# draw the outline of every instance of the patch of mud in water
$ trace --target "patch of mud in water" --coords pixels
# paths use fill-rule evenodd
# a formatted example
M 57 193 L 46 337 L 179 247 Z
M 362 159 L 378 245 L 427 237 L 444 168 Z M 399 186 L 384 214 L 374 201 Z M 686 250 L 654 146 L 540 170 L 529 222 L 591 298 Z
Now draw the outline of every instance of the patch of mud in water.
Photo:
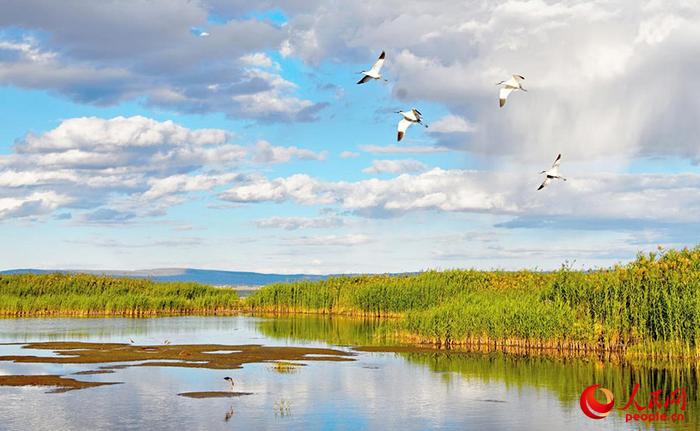
M 63 377 L 55 375 L 17 375 L 11 376 L 5 375 L 0 377 L 0 386 L 14 386 L 18 387 L 25 386 L 52 387 L 56 388 L 46 393 L 60 393 L 94 387 L 119 384 L 122 382 L 90 382 L 80 381 L 70 378 Z
M 281 346 L 201 344 L 189 345 L 137 346 L 120 343 L 47 342 L 26 343 L 22 349 L 49 350 L 56 356 L 14 355 L 0 356 L 0 361 L 12 361 L 18 363 L 85 364 L 112 363 L 128 362 L 133 363 L 99 368 L 104 369 L 126 368 L 132 366 L 162 366 L 192 368 L 225 369 L 241 368 L 243 364 L 276 361 L 354 361 L 354 353 L 328 348 L 316 348 Z
M 201 399 L 204 398 L 223 398 L 236 397 L 248 395 L 253 395 L 249 392 L 235 392 L 213 391 L 206 391 L 204 392 L 187 392 L 177 394 L 184 397 Z
M 101 369 L 97 370 L 89 370 L 72 373 L 72 375 L 88 375 L 101 374 L 105 374 L 114 373 L 114 370 L 108 369 Z

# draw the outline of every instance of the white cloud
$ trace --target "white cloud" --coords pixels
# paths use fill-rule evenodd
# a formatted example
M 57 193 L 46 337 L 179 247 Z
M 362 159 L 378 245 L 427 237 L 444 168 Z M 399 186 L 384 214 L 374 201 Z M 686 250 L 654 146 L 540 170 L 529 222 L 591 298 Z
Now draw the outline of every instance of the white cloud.
M 369 243 L 373 240 L 369 236 L 362 234 L 349 234 L 345 235 L 336 235 L 314 236 L 306 236 L 287 240 L 294 245 L 305 246 L 319 246 L 323 247 L 332 246 L 355 246 Z
M 42 215 L 50 213 L 61 206 L 70 203 L 73 198 L 49 191 L 47 192 L 37 192 L 21 197 L 0 197 L 0 220 L 7 218 L 18 218 Z
M 287 230 L 310 229 L 335 228 L 343 226 L 345 223 L 343 218 L 333 215 L 329 216 L 315 218 L 297 217 L 281 217 L 277 216 L 258 220 L 254 223 L 260 228 L 275 228 Z
M 448 115 L 437 120 L 431 123 L 429 130 L 429 132 L 448 133 L 467 133 L 475 131 L 476 127 L 469 121 L 459 116 L 453 115 Z
M 254 161 L 261 163 L 284 163 L 293 159 L 306 160 L 325 160 L 327 153 L 326 151 L 319 153 L 306 149 L 302 149 L 295 146 L 285 147 L 271 145 L 269 142 L 263 140 L 257 143 L 254 152 L 255 152 Z
M 250 116 L 260 116 L 265 117 L 284 116 L 286 117 L 295 114 L 313 106 L 312 102 L 294 97 L 283 97 L 280 93 L 273 91 L 258 92 L 260 93 L 236 95 L 232 99 L 241 105 L 241 111 Z
M 323 160 L 326 155 L 295 147 L 276 147 L 267 142 L 261 142 L 250 148 L 229 143 L 232 135 L 221 129 L 189 129 L 169 121 L 160 122 L 140 116 L 105 119 L 90 117 L 67 119 L 48 132 L 38 135 L 30 133 L 16 143 L 13 153 L 0 156 L 0 218 L 22 217 L 48 214 L 61 208 L 74 208 L 86 216 L 73 218 L 93 222 L 121 222 L 145 216 L 162 215 L 170 207 L 186 201 L 189 194 L 210 191 L 222 186 L 246 179 L 244 174 L 229 171 L 253 163 L 284 163 L 292 159 Z
M 98 105 L 112 104 L 133 96 L 144 89 L 142 85 L 134 80 L 130 72 L 123 68 L 110 66 L 98 67 L 81 62 L 69 63 L 61 62 L 57 52 L 43 50 L 38 46 L 38 42 L 32 37 L 26 37 L 20 42 L 14 42 L 0 39 L 0 83 L 10 84 L 24 88 L 49 88 L 81 102 L 89 101 Z
M 449 149 L 442 147 L 418 146 L 411 146 L 389 145 L 385 146 L 369 145 L 361 145 L 360 149 L 365 152 L 377 154 L 424 154 L 437 153 L 449 151 Z
M 391 173 L 395 174 L 400 173 L 413 173 L 423 171 L 427 169 L 426 165 L 416 160 L 374 160 L 371 166 L 362 170 L 362 172 L 369 174 L 386 173 Z
M 437 209 L 447 211 L 481 211 L 492 210 L 504 212 L 513 212 L 518 208 L 505 204 L 505 194 L 483 190 L 478 184 L 482 180 L 479 173 L 459 170 L 447 171 L 436 168 L 425 173 L 413 176 L 406 174 L 387 180 L 372 179 L 352 183 L 346 182 L 324 182 L 306 175 L 294 175 L 290 177 L 271 180 L 259 178 L 236 185 L 219 195 L 222 199 L 234 202 L 286 201 L 291 200 L 301 204 L 314 205 L 337 204 L 346 209 L 391 212 L 401 212 L 419 209 Z
M 247 116 L 262 118 L 305 121 L 317 111 L 323 108 L 326 104 L 316 104 L 309 100 L 299 98 L 290 94 L 298 87 L 293 82 L 283 79 L 280 75 L 259 69 L 249 69 L 242 74 L 251 82 L 259 81 L 265 84 L 266 89 L 255 92 L 246 92 L 232 96 L 232 100 L 238 103 L 240 111 Z
M 625 156 L 671 154 L 700 160 L 700 151 L 693 141 L 700 129 L 692 114 L 700 109 L 695 87 L 684 84 L 692 81 L 700 63 L 700 47 L 687 41 L 700 38 L 697 22 L 700 9 L 694 2 L 561 2 L 501 0 L 463 4 L 445 0 L 427 4 L 415 1 L 402 1 L 399 14 L 395 3 L 360 3 L 339 8 L 322 1 L 278 5 L 290 18 L 284 27 L 248 18 L 255 7 L 243 3 L 221 8 L 209 2 L 166 1 L 134 2 L 126 6 L 107 3 L 87 7 L 83 1 L 69 0 L 60 7 L 36 0 L 7 5 L 0 20 L 0 27 L 16 26 L 49 35 L 45 38 L 5 39 L 0 42 L 0 83 L 56 91 L 73 99 L 108 105 L 127 99 L 146 98 L 149 103 L 189 112 L 222 112 L 234 118 L 247 117 L 277 121 L 311 121 L 325 105 L 299 96 L 295 85 L 271 70 L 276 65 L 265 52 L 277 49 L 285 56 L 299 58 L 311 64 L 364 62 L 380 46 L 387 48 L 387 74 L 392 76 L 394 97 L 402 101 L 426 100 L 445 105 L 453 115 L 479 125 L 469 140 L 445 141 L 451 148 L 480 153 L 538 158 L 548 154 L 552 142 L 557 142 L 567 154 L 584 159 L 603 151 Z M 497 90 L 493 84 L 515 72 L 526 76 L 530 94 L 517 94 L 505 109 L 497 109 Z M 229 10 L 226 23 L 208 23 L 211 10 Z M 209 38 L 191 37 L 191 28 L 211 29 Z M 152 22 L 168 22 L 168 26 L 154 26 Z M 633 85 L 643 79 L 644 89 Z M 506 117 L 509 127 L 500 127 Z
M 177 175 L 149 180 L 150 188 L 141 196 L 145 201 L 153 200 L 177 193 L 203 191 L 210 190 L 217 186 L 230 183 L 241 175 L 237 174 L 231 174 L 209 175 L 202 174 L 198 175 Z
M 354 158 L 359 157 L 359 155 L 361 154 L 350 151 L 343 151 L 340 153 L 340 157 L 344 159 L 350 158 Z
M 0 23 L 0 29 L 13 29 L 0 35 L 0 84 L 51 91 L 76 101 L 100 105 L 113 105 L 125 100 L 143 100 L 146 104 L 169 108 L 188 113 L 221 112 L 232 118 L 251 118 L 269 121 L 311 121 L 323 105 L 294 95 L 294 87 L 282 91 L 279 83 L 283 80 L 279 66 L 263 52 L 276 49 L 285 37 L 286 30 L 264 20 L 248 17 L 256 8 L 250 5 L 237 4 L 240 14 L 223 22 L 209 23 L 210 6 L 207 1 L 169 0 L 135 1 L 127 5 L 104 2 L 88 4 L 79 0 L 67 0 L 60 5 L 48 5 L 38 0 L 27 0 L 4 5 Z M 276 72 L 267 75 L 261 74 L 254 68 L 264 68 Z M 211 87 L 218 91 L 205 91 Z
M 244 63 L 250 66 L 265 68 L 269 68 L 276 64 L 271 58 L 264 53 L 257 52 L 259 53 L 246 54 L 239 59 Z
M 0 16 L 0 43 L 0 85 L 43 90 L 80 102 L 109 106 L 127 100 L 143 100 L 148 106 L 199 114 L 219 112 L 237 120 L 310 121 L 325 107 L 308 94 L 323 94 L 330 98 L 343 81 L 334 71 L 375 58 L 378 46 L 387 51 L 386 73 L 392 98 L 382 105 L 419 106 L 447 115 L 432 121 L 424 144 L 363 145 L 356 150 L 396 158 L 458 150 L 471 153 L 449 161 L 451 167 L 462 161 L 485 170 L 432 169 L 425 172 L 397 161 L 375 161 L 367 172 L 412 173 L 389 178 L 341 181 L 342 172 L 326 169 L 317 174 L 247 174 L 240 171 L 295 160 L 323 160 L 327 154 L 294 146 L 281 148 L 265 141 L 239 145 L 224 130 L 188 129 L 175 124 L 137 117 L 106 120 L 91 118 L 66 120 L 46 134 L 25 136 L 8 155 L 0 155 L 0 218 L 72 216 L 72 222 L 123 223 L 166 212 L 173 205 L 213 194 L 233 202 L 284 202 L 322 206 L 375 218 L 404 215 L 421 219 L 442 211 L 443 220 L 480 219 L 495 229 L 537 227 L 547 230 L 562 228 L 639 232 L 639 241 L 696 237 L 700 207 L 700 183 L 696 174 L 601 174 L 601 159 L 612 172 L 640 171 L 637 157 L 670 158 L 671 162 L 651 162 L 665 171 L 687 169 L 688 162 L 700 162 L 699 90 L 693 84 L 700 62 L 699 6 L 696 2 L 574 1 L 520 0 L 419 2 L 414 0 L 346 3 L 341 7 L 323 0 L 248 5 L 244 2 L 164 0 L 90 4 L 79 0 L 60 2 L 29 0 L 7 3 Z M 336 222 L 337 213 L 310 218 L 277 216 L 255 221 L 261 228 L 322 229 Z M 558 152 L 565 153 L 567 181 L 535 193 L 541 179 L 535 175 Z M 524 74 L 529 93 L 515 93 L 503 109 L 498 108 L 496 83 L 514 73 Z M 267 54 L 276 50 L 286 58 L 283 65 L 307 62 L 297 70 L 311 86 L 303 89 Z M 564 241 L 547 252 L 587 255 L 613 241 L 571 246 Z M 542 255 L 525 241 L 489 251 L 494 256 Z M 280 9 L 289 20 L 284 26 L 253 18 L 250 10 Z M 323 241 L 352 243 L 352 239 L 334 231 L 335 236 L 302 237 L 306 245 Z M 191 27 L 206 28 L 209 37 L 192 36 Z M 631 251 L 636 245 L 612 244 L 615 250 Z M 331 260 L 320 247 L 316 251 L 327 266 Z M 459 256 L 460 249 L 447 249 L 442 257 Z M 354 151 L 342 151 L 340 157 L 357 157 Z M 209 23 L 211 15 L 226 18 Z
M 221 193 L 220 197 L 224 200 L 235 202 L 252 202 L 275 201 L 279 202 L 287 200 L 291 198 L 299 203 L 310 204 L 317 204 L 332 203 L 336 200 L 331 192 L 327 193 L 322 190 L 323 185 L 318 181 L 305 174 L 297 174 L 287 178 L 280 178 L 270 181 L 263 177 L 259 176 L 250 178 L 231 188 Z
M 189 130 L 170 121 L 160 122 L 140 116 L 128 117 L 117 117 L 107 120 L 94 117 L 86 117 L 64 120 L 58 127 L 38 136 L 30 133 L 15 146 L 15 154 L 0 157 L 5 160 L 0 166 L 11 163 L 14 169 L 23 171 L 20 178 L 40 169 L 44 172 L 34 177 L 36 181 L 57 180 L 75 180 L 79 175 L 89 185 L 107 186 L 115 181 L 121 185 L 138 180 L 135 176 L 147 174 L 165 176 L 206 166 L 221 166 L 242 160 L 246 154 L 245 148 L 227 143 L 230 137 L 224 130 L 210 129 Z M 2 170 L 0 178 L 10 176 L 17 177 Z M 86 175 L 86 171 L 95 171 L 101 175 Z
M 640 23 L 637 38 L 636 36 L 635 42 L 639 43 L 643 42 L 652 45 L 657 44 L 662 42 L 670 36 L 672 32 L 683 24 L 682 18 L 671 14 L 663 14 L 659 15 L 656 15 Z
M 201 147 L 208 145 L 223 145 L 230 137 L 224 130 L 210 129 L 189 130 L 170 121 L 160 122 L 140 116 L 133 117 L 116 117 L 112 119 L 106 120 L 95 117 L 84 117 L 65 120 L 56 128 L 39 136 L 29 134 L 17 147 L 17 151 L 21 153 L 41 153 L 56 152 L 74 149 L 104 152 L 135 147 L 157 147 L 163 145 L 177 146 L 186 145 Z
M 435 169 L 416 175 L 405 174 L 386 180 L 374 179 L 352 182 L 327 182 L 305 175 L 299 175 L 271 180 L 260 177 L 237 184 L 220 195 L 221 199 L 235 202 L 290 201 L 305 205 L 335 205 L 362 215 L 383 217 L 421 210 L 432 210 L 450 212 L 485 213 L 518 217 L 516 221 L 504 226 L 543 227 L 550 220 L 552 224 L 578 226 L 586 229 L 616 225 L 618 228 L 631 221 L 669 223 L 694 223 L 700 216 L 700 174 L 586 174 L 569 177 L 569 181 L 556 184 L 542 192 L 535 191 L 541 179 L 530 173 L 451 170 Z
M 286 58 L 292 55 L 293 51 L 289 40 L 287 39 L 286 39 L 280 43 L 279 51 L 282 56 L 282 57 Z
M 321 7 L 290 19 L 287 51 L 313 65 L 332 59 L 339 62 L 362 62 L 379 46 L 387 50 L 386 74 L 392 77 L 394 97 L 402 102 L 431 101 L 446 106 L 455 118 L 470 119 L 477 129 L 461 124 L 456 129 L 470 132 L 469 139 L 438 135 L 455 133 L 456 123 L 440 125 L 434 135 L 440 146 L 493 156 L 510 156 L 531 161 L 549 156 L 553 145 L 573 158 L 590 159 L 601 153 L 625 157 L 674 155 L 700 161 L 700 147 L 695 144 L 700 128 L 694 113 L 700 111 L 700 90 L 685 83 L 693 81 L 700 64 L 700 45 L 688 41 L 700 39 L 700 28 L 695 24 L 700 16 L 700 5 L 692 2 L 596 2 L 498 1 L 457 3 L 446 0 L 426 4 L 413 1 L 403 2 L 397 14 L 395 4 L 360 3 L 337 9 Z M 529 93 L 514 94 L 505 108 L 498 109 L 498 90 L 494 84 L 514 73 L 524 74 Z
M 30 37 L 26 37 L 22 42 L 0 41 L 0 50 L 5 51 L 15 52 L 21 56 L 22 58 L 31 62 L 40 63 L 49 63 L 55 60 L 56 54 L 54 53 L 41 51 L 37 46 L 36 40 Z

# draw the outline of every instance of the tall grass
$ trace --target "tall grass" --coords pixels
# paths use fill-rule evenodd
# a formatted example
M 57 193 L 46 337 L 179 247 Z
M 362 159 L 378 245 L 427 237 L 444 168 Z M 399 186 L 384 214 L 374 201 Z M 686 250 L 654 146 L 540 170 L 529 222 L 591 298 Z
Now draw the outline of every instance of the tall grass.
M 130 316 L 176 314 L 210 314 L 230 312 L 236 310 L 239 302 L 236 292 L 230 289 L 220 289 L 193 283 L 156 283 L 148 280 L 119 278 L 81 274 L 64 274 L 57 273 L 43 275 L 25 274 L 0 276 L 0 316 L 73 315 L 117 315 Z
M 544 347 L 571 350 L 624 352 L 630 354 L 700 356 L 700 247 L 641 255 L 630 264 L 597 271 L 575 271 L 565 266 L 553 273 L 455 270 L 441 272 L 429 271 L 413 275 L 340 277 L 318 282 L 304 281 L 266 286 L 246 300 L 246 306 L 250 311 L 284 312 L 306 312 L 400 317 L 402 336 L 417 341 L 446 345 L 467 344 L 491 344 L 498 346 Z
M 397 315 L 410 310 L 424 309 L 441 304 L 447 299 L 452 299 L 461 294 L 486 290 L 505 291 L 517 286 L 527 290 L 535 289 L 542 284 L 551 283 L 554 279 L 552 274 L 523 271 L 519 272 L 487 272 L 471 270 L 451 270 L 442 272 L 429 271 L 411 275 L 377 275 L 342 277 L 334 277 L 321 281 L 302 281 L 274 284 L 261 289 L 247 299 L 246 303 L 251 310 L 282 312 L 307 312 L 337 314 L 352 314 L 371 315 L 376 317 Z
M 698 346 L 700 325 L 700 246 L 693 249 L 673 250 L 656 253 L 640 254 L 635 261 L 625 266 L 617 266 L 609 270 L 589 273 L 576 272 L 563 267 L 554 284 L 544 298 L 562 301 L 573 309 L 581 321 L 593 325 L 599 325 L 598 335 L 600 344 L 615 347 L 633 346 L 645 342 L 651 349 L 655 346 L 667 349 L 671 345 L 682 353 L 696 352 Z

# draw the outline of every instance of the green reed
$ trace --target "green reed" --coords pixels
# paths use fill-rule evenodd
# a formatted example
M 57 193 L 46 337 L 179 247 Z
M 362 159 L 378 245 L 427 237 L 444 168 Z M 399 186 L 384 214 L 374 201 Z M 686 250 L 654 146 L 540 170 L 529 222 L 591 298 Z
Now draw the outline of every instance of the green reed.
M 165 283 L 157 283 L 150 280 L 119 278 L 82 274 L 67 274 L 56 273 L 39 275 L 29 274 L 0 276 L 0 316 L 71 315 L 120 315 L 207 314 L 231 312 L 237 308 L 239 301 L 237 294 L 231 289 L 223 289 L 192 283 L 171 282 Z
M 305 312 L 400 317 L 400 333 L 405 339 L 442 345 L 481 344 L 590 351 L 614 351 L 632 355 L 672 357 L 677 356 L 699 356 L 700 304 L 700 246 L 693 249 L 676 250 L 640 255 L 629 264 L 598 271 L 575 271 L 566 266 L 552 273 L 459 270 L 422 272 L 417 274 L 393 276 L 383 275 L 336 277 L 317 282 L 303 281 L 270 285 L 260 290 L 245 301 L 250 311 L 285 312 Z

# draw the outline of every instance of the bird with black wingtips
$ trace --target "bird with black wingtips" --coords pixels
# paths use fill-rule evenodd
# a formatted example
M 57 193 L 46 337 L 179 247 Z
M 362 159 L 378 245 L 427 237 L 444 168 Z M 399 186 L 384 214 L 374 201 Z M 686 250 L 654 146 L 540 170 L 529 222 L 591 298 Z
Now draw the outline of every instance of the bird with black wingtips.
M 501 81 L 495 85 L 502 86 L 499 92 L 499 106 L 502 107 L 506 104 L 506 101 L 509 95 L 514 91 L 520 90 L 528 92 L 522 85 L 522 81 L 526 79 L 521 75 L 514 74 L 509 80 Z
M 544 180 L 537 190 L 539 191 L 545 187 L 554 179 L 559 179 L 565 181 L 567 179 L 560 175 L 559 169 L 560 165 L 561 158 L 561 154 L 559 154 L 549 170 L 541 171 L 540 174 L 544 174 L 546 175 Z
M 428 129 L 428 125 L 423 122 L 423 117 L 421 112 L 414 108 L 409 111 L 396 111 L 395 113 L 401 114 L 403 118 L 400 120 L 397 126 L 397 142 L 400 142 L 403 138 L 407 130 L 412 124 L 417 123 L 422 125 Z
M 383 79 L 384 81 L 388 81 L 383 78 L 380 72 L 385 60 L 385 51 L 382 51 L 378 58 L 369 70 L 359 72 L 364 75 L 356 84 L 363 84 L 372 80 L 376 80 Z
M 223 378 L 230 383 L 231 390 L 234 391 L 235 384 L 233 379 L 231 377 L 227 376 Z

